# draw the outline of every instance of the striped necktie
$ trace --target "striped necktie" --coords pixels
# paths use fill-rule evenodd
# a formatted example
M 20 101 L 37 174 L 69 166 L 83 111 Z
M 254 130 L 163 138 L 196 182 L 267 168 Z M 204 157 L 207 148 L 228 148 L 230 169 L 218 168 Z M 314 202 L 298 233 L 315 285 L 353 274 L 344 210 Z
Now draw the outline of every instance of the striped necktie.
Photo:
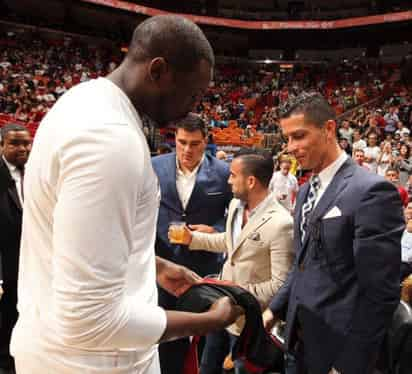
M 312 175 L 309 182 L 310 183 L 310 187 L 308 195 L 306 201 L 302 207 L 302 214 L 300 226 L 301 232 L 301 242 L 303 243 L 305 238 L 309 216 L 314 207 L 317 196 L 317 194 L 321 184 L 320 179 L 318 175 Z

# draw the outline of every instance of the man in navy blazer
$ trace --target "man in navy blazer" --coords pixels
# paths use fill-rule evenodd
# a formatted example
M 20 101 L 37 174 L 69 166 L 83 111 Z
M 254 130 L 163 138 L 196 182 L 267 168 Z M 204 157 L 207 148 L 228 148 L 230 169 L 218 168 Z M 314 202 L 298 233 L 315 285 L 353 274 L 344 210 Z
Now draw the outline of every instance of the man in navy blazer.
M 288 150 L 295 155 L 302 168 L 312 170 L 314 175 L 299 191 L 295 211 L 294 244 L 296 256 L 294 265 L 285 283 L 262 316 L 268 330 L 279 317 L 287 304 L 286 347 L 296 354 L 299 374 L 333 374 L 367 374 L 373 372 L 380 347 L 400 297 L 399 279 L 401 254 L 400 240 L 404 226 L 402 219 L 402 205 L 396 188 L 381 177 L 371 173 L 356 165 L 338 146 L 336 135 L 335 113 L 321 95 L 304 93 L 286 106 L 281 124 L 282 132 L 288 140 Z
M 230 187 L 227 182 L 229 175 L 229 165 L 205 153 L 207 142 L 207 129 L 202 119 L 198 115 L 191 114 L 176 124 L 176 153 L 172 153 L 154 157 L 151 162 L 159 180 L 161 192 L 161 197 L 155 247 L 157 255 L 164 258 L 187 267 L 202 276 L 219 273 L 221 269 L 223 260 L 220 254 L 203 251 L 190 251 L 187 246 L 171 244 L 168 238 L 168 232 L 170 221 L 183 221 L 194 228 L 205 232 L 224 231 L 226 210 L 232 198 Z M 159 349 L 162 374 L 180 374 L 183 367 L 183 358 L 189 345 L 189 339 L 181 339 L 173 342 L 161 344 Z M 163 308 L 175 309 L 176 298 L 159 288 L 159 303 Z

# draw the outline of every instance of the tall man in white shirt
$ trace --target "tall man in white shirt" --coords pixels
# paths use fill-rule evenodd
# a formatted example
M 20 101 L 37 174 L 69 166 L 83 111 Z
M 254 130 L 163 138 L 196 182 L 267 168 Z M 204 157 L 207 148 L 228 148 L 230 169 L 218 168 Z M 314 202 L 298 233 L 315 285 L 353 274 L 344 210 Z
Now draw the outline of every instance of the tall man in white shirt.
M 161 197 L 155 247 L 157 255 L 161 257 L 187 267 L 202 276 L 219 273 L 222 266 L 222 255 L 203 251 L 192 252 L 184 245 L 170 243 L 167 235 L 170 222 L 175 221 L 183 221 L 207 232 L 224 231 L 225 212 L 233 195 L 228 184 L 229 170 L 228 164 L 219 160 L 205 152 L 208 140 L 206 123 L 196 114 L 191 114 L 176 124 L 176 152 L 165 155 L 154 157 L 152 161 L 153 167 L 158 177 L 161 191 Z M 184 357 L 189 347 L 189 339 L 180 339 L 175 341 L 165 343 L 160 345 L 159 349 L 162 374 L 168 374 L 181 373 L 184 361 Z M 176 309 L 176 298 L 159 288 L 159 305 L 167 309 Z
M 274 297 L 264 315 L 265 327 L 270 328 L 287 305 L 286 345 L 289 350 L 298 352 L 299 374 L 320 373 L 368 374 L 373 372 L 380 347 L 399 301 L 400 294 L 399 281 L 401 253 L 400 243 L 404 225 L 402 207 L 398 192 L 392 184 L 373 173 L 366 173 L 339 148 L 336 137 L 336 114 L 324 98 L 317 93 L 300 95 L 285 106 L 280 124 L 284 135 L 288 140 L 288 151 L 294 155 L 302 167 L 314 171 L 310 181 L 301 187 L 298 194 L 295 209 L 294 245 L 296 254 L 295 263 L 284 284 Z
M 24 167 L 27 161 L 33 139 L 26 127 L 16 124 L 8 124 L 1 128 L 1 144 L 3 151 L 0 161 L 0 300 L 0 374 L 14 373 L 14 361 L 9 352 L 10 341 L 12 330 L 17 320 L 17 286 L 22 217 L 23 195 L 23 183 Z
M 235 320 L 239 312 L 226 297 L 216 302 L 209 312 L 198 314 L 167 311 L 157 306 L 156 281 L 169 292 L 179 294 L 199 278 L 186 268 L 155 257 L 154 244 L 160 192 L 157 179 L 151 165 L 150 154 L 142 129 L 141 115 L 145 114 L 161 125 L 185 116 L 207 89 L 211 78 L 214 61 L 213 51 L 201 30 L 191 22 L 178 16 L 159 16 L 145 20 L 135 30 L 128 53 L 120 66 L 107 77 L 80 84 L 63 95 L 44 119 L 36 135 L 25 177 L 25 198 L 18 295 L 19 318 L 13 333 L 11 346 L 18 374 L 48 373 L 71 374 L 75 373 L 104 374 L 160 374 L 156 343 L 178 337 L 199 334 L 225 326 Z

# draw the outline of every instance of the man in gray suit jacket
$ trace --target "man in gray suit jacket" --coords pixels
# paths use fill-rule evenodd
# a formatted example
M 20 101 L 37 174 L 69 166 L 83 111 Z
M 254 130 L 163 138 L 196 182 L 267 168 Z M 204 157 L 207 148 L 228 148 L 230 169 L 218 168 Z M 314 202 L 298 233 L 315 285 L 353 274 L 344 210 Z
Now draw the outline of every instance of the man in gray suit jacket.
M 403 227 L 401 202 L 396 188 L 381 177 L 368 172 L 356 165 L 338 146 L 336 136 L 335 112 L 320 94 L 303 94 L 286 106 L 281 126 L 284 135 L 288 140 L 288 151 L 293 153 L 302 167 L 314 171 L 310 181 L 301 187 L 297 197 L 295 213 L 294 243 L 296 258 L 292 270 L 282 288 L 275 296 L 263 316 L 267 329 L 271 327 L 288 303 L 287 313 L 286 342 L 289 350 L 297 352 L 298 367 L 299 373 L 322 374 L 365 374 L 373 372 L 380 347 L 400 297 L 399 281 L 401 252 L 400 243 Z

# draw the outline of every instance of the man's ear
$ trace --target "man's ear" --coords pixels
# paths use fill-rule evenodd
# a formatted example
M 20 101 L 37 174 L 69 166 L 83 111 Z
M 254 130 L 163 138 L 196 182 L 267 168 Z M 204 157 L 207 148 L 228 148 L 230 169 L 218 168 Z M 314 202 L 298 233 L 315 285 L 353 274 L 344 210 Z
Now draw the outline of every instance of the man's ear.
M 247 184 L 250 189 L 254 188 L 254 187 L 256 184 L 256 177 L 252 176 L 249 176 L 247 179 Z
M 166 77 L 170 71 L 169 67 L 166 61 L 163 57 L 157 57 L 153 59 L 149 62 L 148 69 L 148 74 L 152 82 L 158 83 Z
M 327 132 L 327 139 L 330 140 L 334 139 L 336 136 L 336 131 L 337 131 L 336 127 L 336 122 L 333 120 L 327 120 L 325 124 L 325 128 Z

